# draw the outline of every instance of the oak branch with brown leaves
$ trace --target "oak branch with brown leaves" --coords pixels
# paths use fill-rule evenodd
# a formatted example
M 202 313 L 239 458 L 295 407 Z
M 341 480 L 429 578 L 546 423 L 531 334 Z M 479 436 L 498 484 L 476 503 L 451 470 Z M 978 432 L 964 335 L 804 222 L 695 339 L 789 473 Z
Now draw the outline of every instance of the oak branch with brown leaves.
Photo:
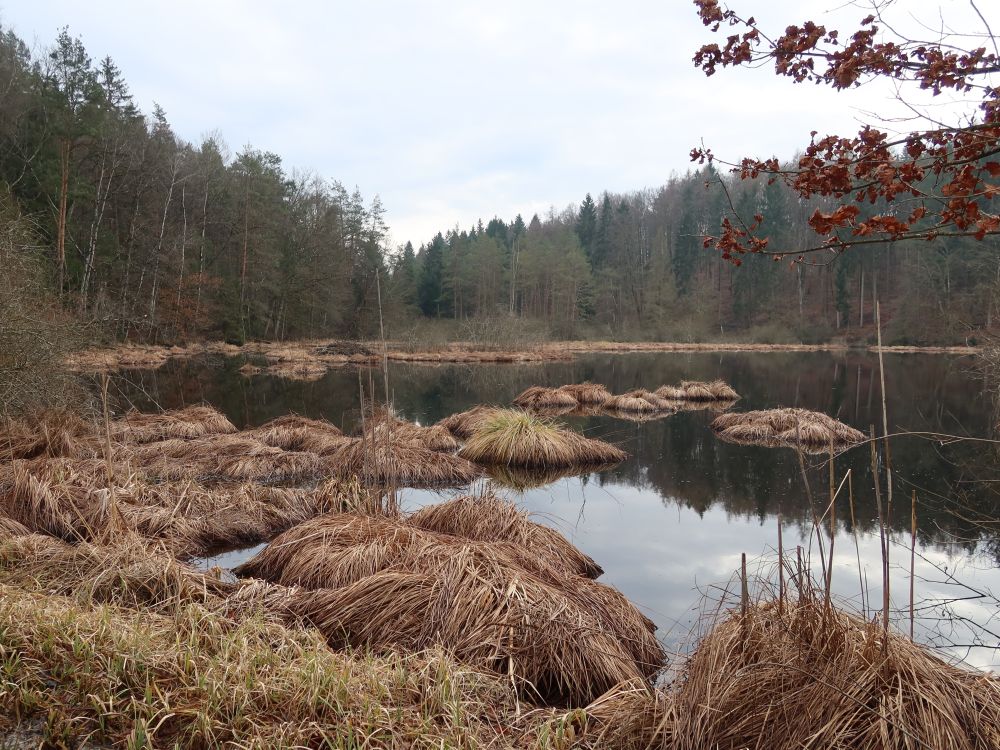
M 694 0 L 700 18 L 713 33 L 726 34 L 725 43 L 704 44 L 694 56 L 694 63 L 710 77 L 721 67 L 772 65 L 778 76 L 844 90 L 875 80 L 890 81 L 913 116 L 907 119 L 908 132 L 890 133 L 888 128 L 865 124 L 856 134 L 819 136 L 815 130 L 797 163 L 782 166 L 777 159 L 744 158 L 727 166 L 741 179 L 764 178 L 786 184 L 803 200 L 821 197 L 829 200 L 808 221 L 818 237 L 814 246 L 793 249 L 775 248 L 761 232 L 762 217 L 724 219 L 719 236 L 705 237 L 705 247 L 719 249 L 723 258 L 738 264 L 741 254 L 756 253 L 803 258 L 805 253 L 825 252 L 840 253 L 852 247 L 901 240 L 967 236 L 981 240 L 1000 233 L 1000 218 L 995 200 L 1000 188 L 1000 86 L 995 85 L 1000 63 L 996 38 L 973 0 L 969 3 L 983 29 L 968 34 L 936 33 L 933 42 L 907 38 L 882 16 L 890 3 L 878 0 L 850 36 L 811 21 L 789 26 L 779 35 L 767 35 L 752 17 L 743 17 L 712 0 Z M 936 97 L 943 93 L 961 99 L 950 122 L 915 105 L 916 96 Z M 693 148 L 690 159 L 700 164 L 719 161 L 709 148 Z

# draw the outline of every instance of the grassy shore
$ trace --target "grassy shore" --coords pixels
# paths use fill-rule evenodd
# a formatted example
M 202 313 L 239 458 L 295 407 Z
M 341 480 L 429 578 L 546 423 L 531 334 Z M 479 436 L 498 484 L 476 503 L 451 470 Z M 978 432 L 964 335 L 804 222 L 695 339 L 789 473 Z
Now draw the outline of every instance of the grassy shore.
M 240 346 L 218 342 L 204 342 L 175 346 L 136 345 L 130 344 L 75 352 L 66 359 L 69 369 L 84 372 L 107 372 L 125 369 L 157 369 L 171 360 L 210 355 L 252 358 L 265 364 L 247 363 L 242 370 L 246 376 L 268 374 L 289 379 L 312 380 L 321 378 L 328 368 L 344 366 L 380 366 L 384 360 L 422 364 L 490 364 L 539 362 L 569 360 L 579 355 L 592 353 L 739 352 L 807 352 L 863 350 L 899 354 L 928 353 L 962 355 L 977 355 L 983 350 L 978 346 L 873 346 L 851 347 L 844 343 L 804 344 L 572 341 L 558 341 L 500 348 L 485 348 L 477 344 L 464 342 L 423 346 L 404 345 L 397 342 L 388 342 L 384 351 L 381 342 L 343 342 L 323 340 L 304 340 L 292 342 L 254 342 Z

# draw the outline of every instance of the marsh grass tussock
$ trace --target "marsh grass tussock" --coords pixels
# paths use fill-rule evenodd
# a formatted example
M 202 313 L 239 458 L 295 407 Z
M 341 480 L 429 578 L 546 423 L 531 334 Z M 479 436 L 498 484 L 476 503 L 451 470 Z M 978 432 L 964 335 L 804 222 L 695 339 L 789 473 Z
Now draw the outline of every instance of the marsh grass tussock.
M 517 545 L 547 559 L 555 566 L 563 568 L 570 573 L 597 579 L 604 571 L 591 557 L 584 554 L 557 531 L 531 519 L 530 515 L 513 503 L 488 492 L 480 495 L 468 495 L 426 506 L 409 516 L 409 523 L 421 529 L 443 533 L 472 540 L 507 542 Z
M 920 645 L 895 632 L 827 606 L 822 597 L 808 596 L 779 608 L 774 601 L 749 607 L 746 616 L 736 613 L 716 625 L 702 638 L 673 691 L 676 716 L 674 741 L 681 747 L 704 748 L 768 747 L 777 750 L 791 750 L 805 747 L 844 748 L 959 748 L 981 750 L 1000 746 L 1000 683 L 994 676 L 949 666 Z
M 360 435 L 370 444 L 376 447 L 392 444 L 399 444 L 428 449 L 433 451 L 452 452 L 458 449 L 459 443 L 448 429 L 440 425 L 424 426 L 397 418 L 387 408 L 375 412 L 370 418 L 366 419 Z
M 289 606 L 327 635 L 333 646 L 365 646 L 378 649 L 400 646 L 414 651 L 440 644 L 462 661 L 517 677 L 526 692 L 584 701 L 630 677 L 650 678 L 663 664 L 663 652 L 648 621 L 619 592 L 582 576 L 570 575 L 515 544 L 469 540 L 416 528 L 399 520 L 337 515 L 321 517 L 287 532 L 235 572 L 306 589 Z
M 501 407 L 478 405 L 468 410 L 451 415 L 439 421 L 437 425 L 447 430 L 455 436 L 461 439 L 467 439 L 483 425 L 501 411 Z
M 757 444 L 767 446 L 797 446 L 816 449 L 828 449 L 831 444 L 838 450 L 865 441 L 865 434 L 823 413 L 794 408 L 785 408 L 737 413 L 733 412 L 721 414 L 712 422 L 711 427 L 719 437 L 734 442 Z
M 639 396 L 626 394 L 621 394 L 614 396 L 603 404 L 603 409 L 610 413 L 635 413 L 640 414 L 645 413 L 652 414 L 661 410 L 656 405 L 645 398 Z
M 628 455 L 619 448 L 603 441 L 587 438 L 550 420 L 541 419 L 527 412 L 515 410 L 501 410 L 496 413 L 471 436 L 458 454 L 475 462 L 490 465 L 547 468 L 615 463 L 625 459 Z
M 144 413 L 133 410 L 111 423 L 110 428 L 113 439 L 132 444 L 146 443 L 171 439 L 186 439 L 235 433 L 237 429 L 227 417 L 210 406 L 193 406 L 182 409 L 157 413 Z
M 720 379 L 708 382 L 698 381 L 683 381 L 678 385 L 663 385 L 655 391 L 660 397 L 670 400 L 704 402 L 719 401 L 734 402 L 740 398 L 739 394 L 728 384 Z
M 322 456 L 330 455 L 345 444 L 349 440 L 338 427 L 324 420 L 312 419 L 293 414 L 288 414 L 270 421 L 252 430 L 245 430 L 243 434 L 256 438 L 266 445 L 288 451 L 303 451 L 315 453 Z
M 361 438 L 355 438 L 338 450 L 329 458 L 326 470 L 338 476 L 348 478 L 355 477 L 365 484 L 377 486 L 465 486 L 482 475 L 482 470 L 474 464 L 460 457 L 414 445 L 392 441 L 388 443 Z
M 89 458 L 100 454 L 101 448 L 99 436 L 93 424 L 79 415 L 67 410 L 50 409 L 24 417 L 0 419 L 0 462 L 41 457 L 68 457 Z
M 614 395 L 604 385 L 593 383 L 588 381 L 583 383 L 564 385 L 556 389 L 560 392 L 567 394 L 574 398 L 579 405 L 602 405 Z
M 516 406 L 527 409 L 542 408 L 560 408 L 565 407 L 574 408 L 579 405 L 577 399 L 564 390 L 537 386 L 532 386 L 514 398 L 512 403 Z

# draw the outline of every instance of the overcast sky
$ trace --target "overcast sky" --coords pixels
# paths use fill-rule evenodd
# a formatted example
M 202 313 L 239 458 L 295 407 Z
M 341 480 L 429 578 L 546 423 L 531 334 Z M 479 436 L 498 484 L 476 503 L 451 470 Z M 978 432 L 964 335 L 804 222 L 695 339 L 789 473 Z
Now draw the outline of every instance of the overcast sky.
M 721 156 L 789 156 L 806 143 L 810 129 L 825 133 L 849 130 L 866 111 L 882 111 L 891 92 L 875 86 L 841 95 L 814 86 L 793 84 L 766 71 L 723 71 L 708 79 L 690 63 L 695 49 L 713 37 L 700 23 L 689 0 L 438 2 L 205 0 L 133 1 L 0 0 L 0 20 L 39 51 L 50 45 L 61 25 L 82 38 L 94 60 L 109 54 L 123 70 L 139 104 L 148 113 L 157 101 L 180 136 L 193 142 L 218 129 L 234 153 L 247 143 L 282 155 L 286 168 L 311 170 L 383 199 L 394 241 L 421 243 L 438 231 L 498 215 L 505 219 L 579 202 L 586 192 L 623 191 L 659 185 L 689 168 L 688 151 L 703 140 Z M 733 6 L 774 29 L 809 18 L 835 25 L 827 9 L 842 6 L 841 1 L 733 0 Z M 947 19 L 968 18 L 968 0 L 901 0 L 897 5 L 937 24 L 939 5 Z M 996 17 L 998 0 L 980 0 L 981 9 Z M 865 13 L 851 7 L 847 15 L 857 21 Z

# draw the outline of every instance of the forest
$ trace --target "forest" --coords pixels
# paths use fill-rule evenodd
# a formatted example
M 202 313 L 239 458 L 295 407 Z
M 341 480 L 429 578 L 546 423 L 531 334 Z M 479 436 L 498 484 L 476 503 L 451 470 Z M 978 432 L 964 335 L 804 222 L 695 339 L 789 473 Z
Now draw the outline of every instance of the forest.
M 807 219 L 826 198 L 802 199 L 779 182 L 738 179 L 707 164 L 669 178 L 663 185 L 623 194 L 587 192 L 579 204 L 530 217 L 494 218 L 466 229 L 456 226 L 420 243 L 391 247 L 387 214 L 379 199 L 307 171 L 287 168 L 279 155 L 247 145 L 234 153 L 217 133 L 194 145 L 177 136 L 160 106 L 147 115 L 135 105 L 123 73 L 110 58 L 93 61 L 81 41 L 63 28 L 50 48 L 36 55 L 9 29 L 0 32 L 0 220 L 19 231 L 3 233 L 46 279 L 53 309 L 87 322 L 100 338 L 158 343 L 205 339 L 243 340 L 377 336 L 381 311 L 389 336 L 481 338 L 485 331 L 516 330 L 516 336 L 697 341 L 731 339 L 768 343 L 872 340 L 876 300 L 881 304 L 885 335 L 891 344 L 975 343 L 993 328 L 1000 283 L 997 239 L 941 238 L 932 243 L 910 240 L 794 259 L 815 240 Z M 725 217 L 759 214 L 771 246 L 789 256 L 746 255 L 739 264 L 723 262 L 706 240 Z M 8 272 L 0 276 L 10 297 L 27 282 Z

